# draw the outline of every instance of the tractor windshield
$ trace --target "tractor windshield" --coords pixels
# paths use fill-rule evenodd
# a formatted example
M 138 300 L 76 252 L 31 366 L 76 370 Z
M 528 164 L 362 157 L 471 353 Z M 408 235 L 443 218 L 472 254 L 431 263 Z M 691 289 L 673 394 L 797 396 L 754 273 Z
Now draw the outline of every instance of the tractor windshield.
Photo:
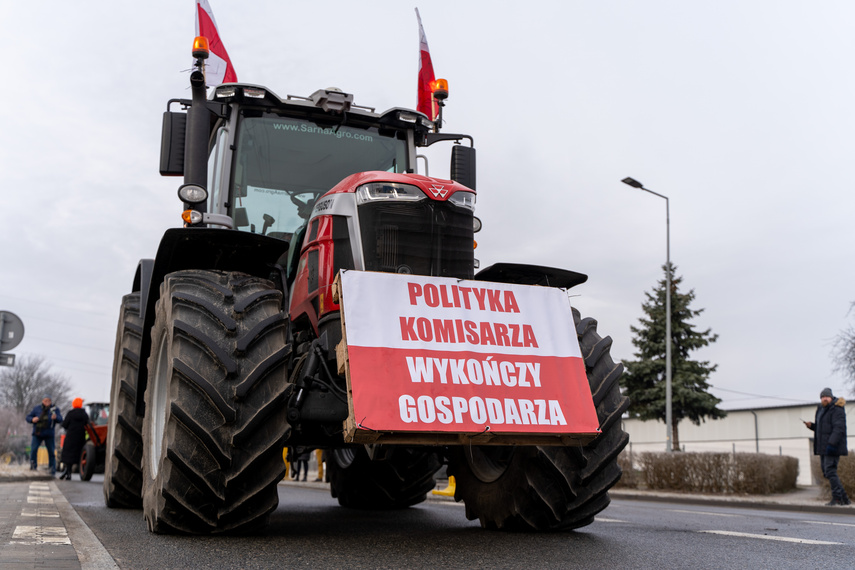
M 268 114 L 260 115 L 241 117 L 234 158 L 234 189 L 230 204 L 237 229 L 287 239 L 308 219 L 315 201 L 344 178 L 355 173 L 374 170 L 403 173 L 408 167 L 406 133 L 369 128 L 364 129 L 340 125 L 324 125 L 303 119 L 297 119 Z

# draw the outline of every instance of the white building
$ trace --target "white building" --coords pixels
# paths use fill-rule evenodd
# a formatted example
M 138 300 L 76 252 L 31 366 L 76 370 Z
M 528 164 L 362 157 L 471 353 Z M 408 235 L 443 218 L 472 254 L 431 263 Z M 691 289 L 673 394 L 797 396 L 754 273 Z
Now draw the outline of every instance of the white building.
M 799 405 L 746 409 L 728 410 L 726 418 L 716 420 L 708 420 L 698 426 L 685 419 L 679 423 L 679 444 L 681 449 L 688 452 L 716 451 L 721 452 L 755 452 L 796 457 L 799 462 L 798 485 L 813 485 L 810 468 L 810 458 L 813 454 L 812 440 L 814 432 L 804 427 L 803 420 L 814 421 L 817 403 Z M 630 434 L 630 442 L 626 450 L 635 453 L 646 451 L 665 451 L 666 426 L 662 421 L 644 421 L 624 418 L 622 427 Z M 847 404 L 847 434 L 850 453 L 855 453 L 855 415 L 852 411 L 855 406 Z

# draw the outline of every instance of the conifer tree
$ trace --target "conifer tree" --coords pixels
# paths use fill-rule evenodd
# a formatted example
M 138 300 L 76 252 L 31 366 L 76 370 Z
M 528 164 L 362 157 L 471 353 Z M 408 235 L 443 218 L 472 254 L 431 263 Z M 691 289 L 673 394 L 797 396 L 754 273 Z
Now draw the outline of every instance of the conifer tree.
M 695 298 L 694 289 L 685 294 L 678 291 L 683 278 L 675 275 L 676 268 L 672 263 L 671 268 L 672 397 L 672 445 L 674 450 L 679 450 L 678 424 L 681 420 L 687 419 L 698 425 L 707 418 L 715 419 L 723 417 L 727 414 L 716 406 L 722 401 L 709 393 L 708 379 L 718 366 L 706 361 L 691 360 L 690 353 L 716 341 L 719 336 L 709 329 L 699 332 L 689 321 L 704 311 L 689 307 Z M 665 276 L 651 292 L 646 292 L 647 301 L 641 305 L 646 317 L 640 319 L 640 325 L 630 327 L 634 337 L 632 343 L 636 347 L 635 360 L 624 360 L 625 373 L 621 379 L 621 386 L 630 400 L 629 415 L 644 420 L 659 420 L 666 423 L 666 280 Z

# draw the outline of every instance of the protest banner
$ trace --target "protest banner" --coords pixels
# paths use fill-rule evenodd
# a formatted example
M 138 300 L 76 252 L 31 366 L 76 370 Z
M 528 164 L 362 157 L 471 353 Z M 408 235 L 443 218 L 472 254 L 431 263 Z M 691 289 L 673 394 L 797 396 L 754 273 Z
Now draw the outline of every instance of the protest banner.
M 598 424 L 566 290 L 556 288 L 408 275 L 343 270 L 338 281 L 344 339 L 338 353 L 347 378 L 349 395 L 349 418 L 345 425 L 346 441 L 361 442 L 449 443 L 477 437 L 479 443 L 544 443 L 561 444 L 589 442 L 598 432 Z

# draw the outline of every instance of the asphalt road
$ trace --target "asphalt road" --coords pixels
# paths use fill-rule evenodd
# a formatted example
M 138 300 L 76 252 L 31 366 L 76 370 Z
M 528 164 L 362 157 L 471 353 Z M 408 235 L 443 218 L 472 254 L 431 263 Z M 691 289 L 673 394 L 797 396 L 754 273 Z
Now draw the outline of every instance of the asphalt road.
M 396 512 L 365 512 L 342 509 L 326 490 L 286 485 L 280 485 L 280 504 L 265 535 L 242 537 L 196 537 L 151 535 L 147 530 L 140 511 L 107 509 L 103 504 L 100 480 L 86 483 L 57 481 L 57 486 L 121 568 L 445 568 L 745 568 L 855 568 L 855 518 L 850 514 L 816 514 L 723 507 L 707 507 L 643 501 L 614 501 L 594 524 L 574 532 L 543 534 L 489 532 L 465 518 L 463 506 L 452 502 L 432 500 L 408 510 Z

